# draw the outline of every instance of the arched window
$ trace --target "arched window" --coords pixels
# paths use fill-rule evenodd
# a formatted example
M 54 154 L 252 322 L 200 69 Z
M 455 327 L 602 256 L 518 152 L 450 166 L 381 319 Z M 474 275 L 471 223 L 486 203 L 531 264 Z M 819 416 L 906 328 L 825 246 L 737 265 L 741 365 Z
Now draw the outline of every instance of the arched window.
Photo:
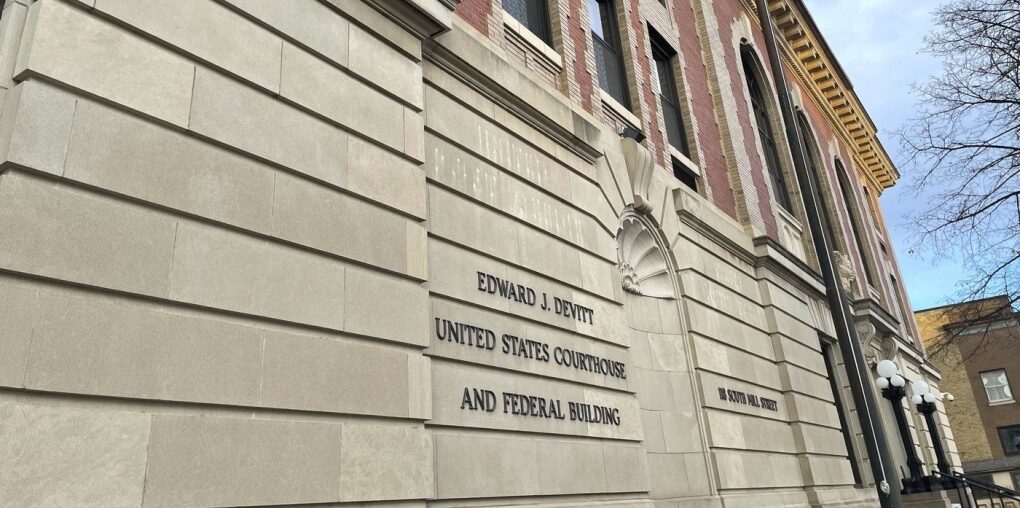
M 770 102 L 766 102 L 765 88 L 754 56 L 746 49 L 741 54 L 743 67 L 757 129 L 764 154 L 765 162 L 770 179 L 775 200 L 787 211 L 791 211 L 792 207 L 784 175 L 782 171 L 776 139 L 772 126 L 769 106 Z
M 826 197 L 823 190 L 821 175 L 822 164 L 817 142 L 809 125 L 806 118 L 802 112 L 797 112 L 797 126 L 806 151 L 806 161 L 808 165 L 808 174 L 812 181 L 821 201 L 817 205 L 822 217 L 824 227 L 828 236 L 829 247 L 834 248 L 837 240 L 836 231 L 826 203 Z M 807 192 L 802 183 L 802 192 Z
M 836 170 L 839 187 L 846 208 L 846 212 L 849 218 L 851 230 L 858 251 L 860 255 L 868 283 L 875 288 L 875 278 L 868 259 L 868 252 L 865 247 L 865 243 L 861 233 L 861 221 L 857 213 L 859 206 L 852 192 L 853 187 L 851 187 L 845 170 L 841 162 L 836 160 Z

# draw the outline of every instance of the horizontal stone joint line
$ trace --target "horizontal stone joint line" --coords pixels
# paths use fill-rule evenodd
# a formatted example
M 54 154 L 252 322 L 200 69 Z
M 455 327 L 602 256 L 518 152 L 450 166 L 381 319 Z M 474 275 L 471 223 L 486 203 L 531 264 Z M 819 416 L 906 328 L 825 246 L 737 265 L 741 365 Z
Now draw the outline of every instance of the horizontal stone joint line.
M 366 262 L 288 240 L 238 226 L 225 222 L 169 207 L 80 182 L 76 180 L 61 177 L 18 164 L 9 162 L 4 163 L 18 174 L 58 182 L 72 188 L 86 191 L 86 194 L 111 197 L 118 202 L 135 204 L 177 218 L 181 218 L 201 224 L 210 225 L 218 229 L 229 231 L 277 245 L 288 247 L 300 251 L 310 253 L 322 258 L 338 261 L 348 265 L 364 268 L 372 272 L 393 276 L 403 280 L 420 283 L 426 282 L 427 280 Z M 316 183 L 321 182 L 310 180 Z
M 383 337 L 378 337 L 305 323 L 235 311 L 148 295 L 49 277 L 25 272 L 21 272 L 0 267 L 0 274 L 11 276 L 19 279 L 37 281 L 48 285 L 70 287 L 98 293 L 112 295 L 116 297 L 151 303 L 170 308 L 181 308 L 207 315 L 223 317 L 242 318 L 254 325 L 258 323 L 277 324 L 295 328 L 314 333 L 340 334 L 346 338 L 353 338 L 370 343 L 383 343 L 393 346 L 410 348 L 416 350 L 420 350 L 427 346 L 412 345 L 407 343 Z

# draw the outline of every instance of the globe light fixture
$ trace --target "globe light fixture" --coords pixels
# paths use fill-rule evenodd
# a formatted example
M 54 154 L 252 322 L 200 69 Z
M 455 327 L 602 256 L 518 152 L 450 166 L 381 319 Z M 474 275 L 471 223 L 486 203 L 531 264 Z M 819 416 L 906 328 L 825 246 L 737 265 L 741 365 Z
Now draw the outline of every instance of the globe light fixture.
M 902 388 L 905 384 L 905 379 L 898 374 L 894 374 L 890 379 L 890 383 L 893 387 Z
M 933 394 L 929 393 L 928 393 L 923 396 L 924 403 L 925 402 L 931 404 L 935 402 L 936 399 Z
M 877 387 L 880 389 L 883 389 L 888 388 L 890 383 L 888 378 L 884 377 L 879 377 L 881 378 L 877 378 L 875 382 Z
M 911 402 L 916 405 L 920 405 L 923 401 L 923 397 L 921 395 L 915 394 L 911 397 Z
M 917 380 L 912 383 L 912 389 L 913 393 L 919 395 L 923 396 L 930 392 L 930 387 L 925 381 L 921 380 Z
M 881 376 L 885 378 L 889 378 L 897 374 L 898 369 L 895 363 L 890 360 L 883 360 L 877 363 L 876 369 L 877 373 Z

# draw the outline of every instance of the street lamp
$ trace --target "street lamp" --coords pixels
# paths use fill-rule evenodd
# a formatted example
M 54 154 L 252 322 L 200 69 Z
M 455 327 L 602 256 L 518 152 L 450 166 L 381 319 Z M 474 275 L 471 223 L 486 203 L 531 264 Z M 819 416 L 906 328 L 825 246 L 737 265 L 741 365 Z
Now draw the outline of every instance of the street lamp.
M 934 418 L 934 414 L 937 408 L 935 403 L 942 395 L 932 391 L 927 383 L 919 380 L 912 384 L 914 394 L 910 401 L 915 404 L 918 410 L 924 417 L 928 427 L 937 460 L 937 468 L 941 474 L 944 486 L 952 482 L 952 475 L 950 466 L 946 457 L 941 438 Z M 945 398 L 950 401 L 954 400 L 953 394 L 945 394 Z
M 876 370 L 879 375 L 875 382 L 882 392 L 882 396 L 891 402 L 894 415 L 900 435 L 907 457 L 907 465 L 909 472 L 909 477 L 902 480 L 903 488 L 902 492 L 906 494 L 932 491 L 923 474 L 920 460 L 917 455 L 909 429 L 901 401 L 906 396 L 905 386 L 906 382 L 895 363 L 889 360 L 882 360 L 876 365 Z M 927 384 L 920 381 L 926 389 Z M 925 396 L 920 395 L 922 403 Z M 915 383 L 915 390 L 920 387 Z M 918 397 L 915 391 L 914 397 Z

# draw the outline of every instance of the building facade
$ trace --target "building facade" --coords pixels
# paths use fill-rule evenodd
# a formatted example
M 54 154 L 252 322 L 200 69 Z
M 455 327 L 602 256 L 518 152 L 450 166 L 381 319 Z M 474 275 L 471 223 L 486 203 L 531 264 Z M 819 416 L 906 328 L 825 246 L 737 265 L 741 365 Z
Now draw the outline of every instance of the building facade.
M 363 503 L 367 506 L 633 506 L 649 507 L 876 506 L 885 481 L 896 491 L 899 479 L 875 472 L 902 466 L 906 449 L 890 434 L 891 456 L 878 460 L 867 452 L 870 436 L 895 430 L 888 404 L 857 408 L 878 359 L 895 359 L 906 377 L 938 385 L 940 375 L 925 359 L 877 200 L 898 178 L 870 119 L 800 0 L 771 1 L 772 47 L 752 2 L 740 0 L 190 0 L 6 0 L 0 23 L 0 351 L 0 506 L 229 506 Z M 819 258 L 802 189 L 817 188 L 833 255 Z M 928 430 L 914 414 L 909 429 L 926 469 L 935 463 Z M 826 292 L 850 298 L 849 330 L 839 331 Z M 842 333 L 860 339 L 861 358 L 843 355 Z M 796 118 L 783 115 L 776 93 L 788 90 Z M 806 151 L 791 150 L 790 126 L 806 141 Z M 808 166 L 811 183 L 797 178 L 797 153 Z M 942 435 L 956 460 L 952 434 L 941 412 Z M 835 258 L 839 285 L 821 277 Z M 864 388 L 853 377 L 869 371 Z
M 963 471 L 991 483 L 1015 490 L 1020 490 L 1020 407 L 1016 402 L 1015 388 L 1020 376 L 1020 325 L 1007 295 L 918 311 L 916 317 L 924 341 L 932 352 L 931 360 L 943 373 L 942 389 L 954 395 L 954 400 L 947 405 L 947 413 L 953 429 Z

